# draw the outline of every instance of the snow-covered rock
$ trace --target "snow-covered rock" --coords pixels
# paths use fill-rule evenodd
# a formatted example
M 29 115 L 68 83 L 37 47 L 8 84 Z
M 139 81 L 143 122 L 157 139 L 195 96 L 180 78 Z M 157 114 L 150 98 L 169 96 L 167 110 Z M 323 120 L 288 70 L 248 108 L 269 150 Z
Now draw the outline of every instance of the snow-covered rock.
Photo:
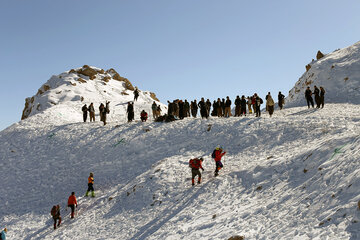
M 45 121 L 49 121 L 55 124 L 61 124 L 65 122 L 75 122 L 82 121 L 82 116 L 81 107 L 86 104 L 94 103 L 95 110 L 98 116 L 98 106 L 106 101 L 110 101 L 110 113 L 108 117 L 108 121 L 121 121 L 126 119 L 126 114 L 127 102 L 135 100 L 133 92 L 134 88 L 129 80 L 119 75 L 114 69 L 105 70 L 98 68 L 85 65 L 82 68 L 74 69 L 51 77 L 46 83 L 41 86 L 36 95 L 26 99 L 25 107 L 23 111 L 22 120 L 40 113 L 47 115 Z M 134 103 L 135 119 L 139 119 L 140 113 L 143 109 L 151 116 L 151 104 L 155 101 L 162 109 L 164 113 L 167 108 L 164 104 L 160 103 L 153 92 L 139 90 L 139 99 Z M 47 114 L 49 108 L 52 108 L 51 114 Z
M 314 86 L 320 87 L 321 86 L 326 90 L 325 99 L 325 103 L 347 103 L 360 104 L 360 42 L 358 42 L 353 45 L 343 49 L 335 51 L 326 55 L 318 60 L 315 60 L 307 65 L 308 72 L 307 70 L 296 83 L 294 87 L 289 91 L 289 95 L 286 99 L 286 107 L 303 106 L 306 104 L 304 93 L 308 85 L 313 92 Z

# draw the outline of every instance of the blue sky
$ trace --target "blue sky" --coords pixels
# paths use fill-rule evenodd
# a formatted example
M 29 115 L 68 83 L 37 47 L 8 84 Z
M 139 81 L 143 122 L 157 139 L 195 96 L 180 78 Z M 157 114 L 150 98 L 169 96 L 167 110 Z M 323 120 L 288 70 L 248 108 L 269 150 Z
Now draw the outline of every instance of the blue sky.
M 38 89 L 53 75 L 87 64 L 105 69 L 114 68 L 140 89 L 155 92 L 162 102 L 178 98 L 191 100 L 203 97 L 212 99 L 229 96 L 232 100 L 238 95 L 249 95 L 256 92 L 264 97 L 269 90 L 274 97 L 280 90 L 286 95 L 305 70 L 305 65 L 315 58 L 317 50 L 327 53 L 351 45 L 360 40 L 360 2 L 352 0 L 346 1 L 322 0 L 314 1 L 306 0 L 302 1 L 276 0 L 272 1 L 210 0 L 161 0 L 71 1 L 67 0 L 55 1 L 35 0 L 31 1 L 1 0 L 0 5 L 0 73 L 1 89 L 0 96 L 3 107 L 0 122 L 0 130 L 20 120 L 26 97 L 34 96 Z

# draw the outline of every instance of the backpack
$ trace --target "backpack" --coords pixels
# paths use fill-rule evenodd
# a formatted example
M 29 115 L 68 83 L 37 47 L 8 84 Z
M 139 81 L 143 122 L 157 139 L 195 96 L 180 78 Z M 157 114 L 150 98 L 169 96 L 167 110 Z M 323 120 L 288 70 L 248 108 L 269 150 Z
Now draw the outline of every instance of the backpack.
M 189 162 L 189 167 L 197 169 L 199 169 L 200 165 L 200 160 L 196 158 L 194 159 L 190 159 Z
M 263 104 L 263 101 L 261 97 L 260 100 L 260 104 Z
M 216 154 L 215 156 L 216 152 L 216 150 L 215 148 L 211 156 L 213 158 L 215 158 Z
M 56 215 L 57 211 L 57 209 L 55 205 L 54 205 L 51 210 L 51 215 L 54 216 Z

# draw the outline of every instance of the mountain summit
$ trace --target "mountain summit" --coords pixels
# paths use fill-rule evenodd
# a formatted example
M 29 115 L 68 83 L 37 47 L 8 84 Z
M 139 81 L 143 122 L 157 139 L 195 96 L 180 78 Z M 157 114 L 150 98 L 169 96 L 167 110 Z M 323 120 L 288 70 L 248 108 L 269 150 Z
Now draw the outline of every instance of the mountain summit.
M 335 50 L 335 51 L 331 53 L 323 55 L 318 52 L 317 56 L 317 60 L 314 60 L 306 66 L 307 71 L 302 75 L 293 88 L 289 91 L 289 95 L 287 98 L 286 107 L 304 106 L 306 102 L 304 95 L 305 90 L 309 86 L 313 90 L 315 85 L 318 87 L 323 86 L 326 92 L 325 97 L 325 103 L 347 103 L 360 104 L 360 41 L 350 46 L 342 49 Z
M 30 98 L 26 98 L 25 105 L 22 116 L 22 120 L 40 113 L 47 115 L 55 124 L 57 119 L 62 118 L 58 123 L 81 121 L 82 117 L 81 107 L 85 104 L 89 105 L 92 101 L 96 107 L 108 100 L 111 102 L 110 106 L 112 110 L 110 114 L 110 120 L 114 119 L 126 118 L 126 112 L 127 102 L 135 100 L 133 92 L 135 88 L 127 78 L 122 77 L 112 68 L 106 71 L 100 68 L 84 65 L 83 67 L 71 70 L 51 77 L 46 83 L 41 86 L 36 95 Z M 151 104 L 155 101 L 164 109 L 165 105 L 161 104 L 154 93 L 147 91 L 139 91 L 139 97 L 135 104 L 135 118 L 138 117 L 143 109 L 149 113 L 151 112 Z

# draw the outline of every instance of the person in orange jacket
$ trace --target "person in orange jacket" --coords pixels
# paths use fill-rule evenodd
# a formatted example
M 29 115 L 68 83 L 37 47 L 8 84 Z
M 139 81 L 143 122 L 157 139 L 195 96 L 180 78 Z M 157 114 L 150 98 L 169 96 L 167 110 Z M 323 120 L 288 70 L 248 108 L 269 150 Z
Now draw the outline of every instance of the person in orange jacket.
M 219 147 L 217 147 L 214 151 L 213 153 L 215 162 L 216 162 L 215 176 L 219 176 L 218 175 L 219 170 L 223 167 L 223 165 L 221 161 L 221 159 L 226 153 L 227 152 L 223 152 L 222 153 L 223 149 Z
M 75 205 L 77 209 L 77 201 L 75 196 L 75 192 L 72 192 L 68 199 L 68 207 L 72 208 L 71 209 L 71 218 L 74 218 L 75 207 Z
M 90 190 L 92 192 L 91 197 L 95 197 L 93 183 L 94 185 L 94 176 L 92 172 L 91 172 L 89 177 L 88 178 L 88 190 L 86 192 L 85 197 L 89 197 L 88 196 Z

